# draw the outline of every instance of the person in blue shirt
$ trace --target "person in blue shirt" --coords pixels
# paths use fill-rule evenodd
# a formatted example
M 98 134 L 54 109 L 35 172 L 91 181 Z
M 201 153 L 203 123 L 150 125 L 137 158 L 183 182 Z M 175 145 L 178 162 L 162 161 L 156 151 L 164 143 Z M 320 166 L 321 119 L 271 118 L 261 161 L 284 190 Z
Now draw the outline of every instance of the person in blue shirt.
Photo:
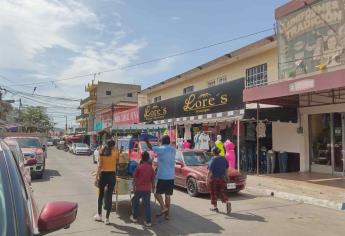
M 175 176 L 175 158 L 176 152 L 175 148 L 170 145 L 170 138 L 168 135 L 164 135 L 161 140 L 162 145 L 158 147 L 153 147 L 153 151 L 157 154 L 157 176 L 156 174 L 157 182 L 155 196 L 161 207 L 161 212 L 157 216 L 165 215 L 165 218 L 168 219 L 169 217 L 169 212 L 171 201 L 171 197 L 173 193 L 174 182 Z M 163 193 L 165 196 L 165 201 L 163 201 Z
M 226 184 L 225 177 L 226 179 L 226 173 L 229 166 L 228 162 L 224 157 L 220 156 L 220 149 L 216 147 L 213 150 L 214 157 L 211 160 L 208 167 L 209 171 L 208 177 L 209 181 L 210 193 L 211 199 L 211 203 L 214 207 L 210 210 L 218 212 L 217 202 L 218 198 L 220 198 L 222 202 L 226 204 L 227 211 L 228 215 L 231 211 L 231 204 L 228 200 L 228 196 L 225 192 Z

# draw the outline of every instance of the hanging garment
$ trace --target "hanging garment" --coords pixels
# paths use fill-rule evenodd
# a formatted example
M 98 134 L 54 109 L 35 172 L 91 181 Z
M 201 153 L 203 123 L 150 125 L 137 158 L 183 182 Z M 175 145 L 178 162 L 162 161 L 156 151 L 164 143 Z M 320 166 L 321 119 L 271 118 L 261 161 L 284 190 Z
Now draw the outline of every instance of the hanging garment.
M 229 167 L 235 169 L 236 161 L 235 148 L 235 144 L 233 143 L 229 140 L 227 140 L 224 144 L 225 149 L 226 153 L 225 156 L 229 164 Z
M 191 125 L 189 124 L 187 125 L 185 125 L 185 129 L 184 138 L 186 140 L 191 140 Z
M 215 143 L 216 147 L 220 150 L 220 154 L 219 155 L 223 157 L 225 156 L 224 143 L 221 141 L 217 140 Z
M 183 149 L 190 149 L 191 145 L 188 141 L 184 140 L 182 146 Z
M 199 149 L 204 150 L 209 150 L 210 145 L 209 147 L 210 138 L 209 135 L 208 135 L 205 133 L 201 133 L 199 136 L 198 142 L 199 146 L 198 144 Z
M 266 125 L 264 123 L 260 122 L 259 122 L 256 127 L 256 132 L 258 137 L 261 138 L 265 138 L 266 136 Z
M 194 149 L 199 150 L 200 148 L 200 137 L 201 133 L 197 133 L 194 137 Z
M 248 125 L 247 123 L 246 132 L 246 140 L 249 141 L 256 141 L 256 128 L 254 123 L 249 123 Z

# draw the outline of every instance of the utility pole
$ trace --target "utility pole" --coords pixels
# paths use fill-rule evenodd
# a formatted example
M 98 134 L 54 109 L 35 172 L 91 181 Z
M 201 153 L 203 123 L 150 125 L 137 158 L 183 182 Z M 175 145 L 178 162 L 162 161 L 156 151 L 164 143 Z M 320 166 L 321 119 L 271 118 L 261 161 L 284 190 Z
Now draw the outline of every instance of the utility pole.
M 65 123 L 65 133 L 67 136 L 67 115 L 65 115 L 66 122 Z
M 20 97 L 19 101 L 18 116 L 18 122 L 21 123 L 21 112 L 22 102 Z M 20 124 L 19 128 L 19 132 L 22 132 L 22 127 Z
M 112 103 L 111 110 L 111 128 L 113 126 L 114 120 L 114 109 L 115 111 L 114 107 L 114 103 Z

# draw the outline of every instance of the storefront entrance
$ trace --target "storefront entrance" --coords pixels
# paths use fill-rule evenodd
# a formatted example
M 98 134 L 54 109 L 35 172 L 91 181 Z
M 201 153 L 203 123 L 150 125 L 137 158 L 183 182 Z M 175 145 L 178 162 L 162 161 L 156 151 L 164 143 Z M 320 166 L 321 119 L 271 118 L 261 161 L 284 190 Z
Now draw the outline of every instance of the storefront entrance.
M 329 173 L 337 175 L 344 175 L 345 165 L 344 161 L 345 133 L 345 113 L 340 113 L 335 113 L 315 114 L 309 115 L 309 136 L 311 160 L 311 171 Z

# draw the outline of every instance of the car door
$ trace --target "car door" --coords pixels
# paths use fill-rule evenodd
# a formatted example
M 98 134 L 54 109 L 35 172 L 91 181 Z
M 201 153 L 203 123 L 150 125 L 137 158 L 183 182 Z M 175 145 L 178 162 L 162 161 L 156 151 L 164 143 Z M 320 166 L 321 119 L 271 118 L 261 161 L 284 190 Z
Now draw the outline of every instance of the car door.
M 175 160 L 175 184 L 180 186 L 184 186 L 185 184 L 185 177 L 183 175 L 183 169 L 184 167 L 179 164 L 176 163 L 179 162 L 183 162 L 182 152 L 177 151 L 176 153 Z

